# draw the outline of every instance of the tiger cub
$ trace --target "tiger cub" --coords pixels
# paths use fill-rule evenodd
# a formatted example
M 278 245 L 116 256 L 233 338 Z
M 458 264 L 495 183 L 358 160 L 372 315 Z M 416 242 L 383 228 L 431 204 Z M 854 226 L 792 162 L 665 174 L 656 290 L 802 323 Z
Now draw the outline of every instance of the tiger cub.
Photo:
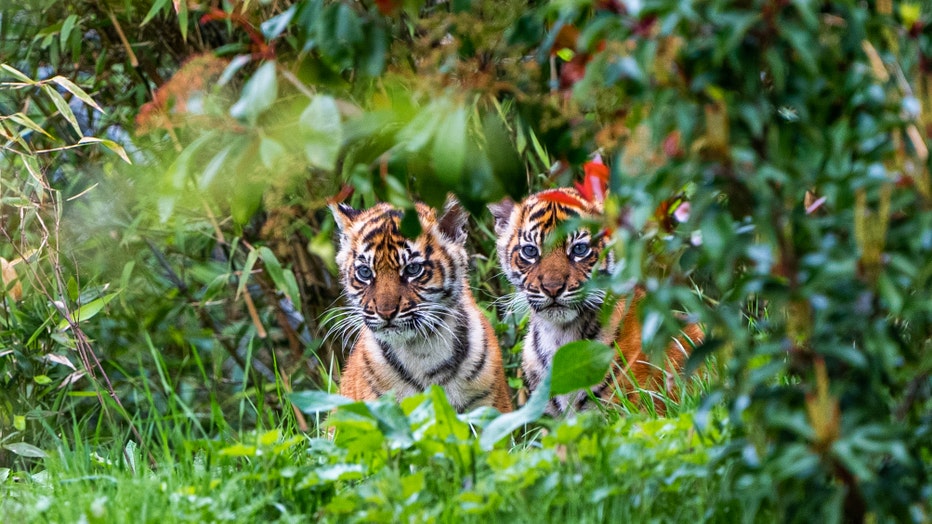
M 552 362 L 556 350 L 564 344 L 583 339 L 590 339 L 617 346 L 618 354 L 604 380 L 590 390 L 595 398 L 608 401 L 620 394 L 637 403 L 640 397 L 638 388 L 658 393 L 668 387 L 666 378 L 682 368 L 692 347 L 703 339 L 703 331 L 693 323 L 684 328 L 682 337 L 673 340 L 667 349 L 667 372 L 651 362 L 642 351 L 641 328 L 636 311 L 637 304 L 644 296 L 643 290 L 636 290 L 630 297 L 621 297 L 603 324 L 602 305 L 605 299 L 605 291 L 584 286 L 594 272 L 606 274 L 613 270 L 612 252 L 599 259 L 605 238 L 594 238 L 586 228 L 573 231 L 564 239 L 560 238 L 549 248 L 545 245 L 547 237 L 565 220 L 574 216 L 597 216 L 602 212 L 601 205 L 587 200 L 575 189 L 555 189 L 534 194 L 517 204 L 508 199 L 489 206 L 495 220 L 498 256 L 505 275 L 531 307 L 529 325 L 523 348 L 522 365 L 529 390 L 535 389 Z M 586 408 L 590 397 L 587 391 L 552 397 L 546 411 L 553 415 Z M 654 395 L 655 412 L 665 414 L 664 403 Z
M 340 384 L 340 394 L 355 400 L 372 400 L 392 390 L 399 399 L 416 394 L 435 384 L 443 387 L 452 406 L 460 413 L 482 406 L 491 406 L 504 413 L 513 410 L 498 343 L 490 324 L 479 309 L 470 291 L 467 280 L 468 258 L 465 247 L 467 215 L 457 203 L 450 201 L 439 219 L 433 209 L 423 204 L 415 204 L 422 231 L 414 240 L 404 237 L 399 230 L 403 212 L 383 202 L 367 210 L 356 210 L 343 204 L 331 205 L 340 233 L 340 247 L 336 259 L 349 305 L 349 322 L 360 328 L 359 338 L 347 360 Z

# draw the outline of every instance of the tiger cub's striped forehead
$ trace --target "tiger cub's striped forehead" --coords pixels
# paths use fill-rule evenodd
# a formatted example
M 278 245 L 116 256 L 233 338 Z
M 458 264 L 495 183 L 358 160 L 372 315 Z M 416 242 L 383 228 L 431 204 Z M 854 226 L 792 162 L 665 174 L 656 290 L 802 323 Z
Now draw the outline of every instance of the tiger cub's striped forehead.
M 421 204 L 417 204 L 418 217 L 422 227 L 422 232 L 417 238 L 406 238 L 399 229 L 404 212 L 384 203 L 380 203 L 353 216 L 350 223 L 343 224 L 341 232 L 341 248 L 337 259 L 344 260 L 351 255 L 354 261 L 393 270 L 402 268 L 412 260 L 421 259 L 429 259 L 435 251 L 442 249 L 436 231 L 436 218 L 431 209 Z
M 361 217 L 357 219 L 358 227 L 350 229 L 347 233 L 348 243 L 355 253 L 356 260 L 371 265 L 387 266 L 392 269 L 399 269 L 415 258 L 424 257 L 432 251 L 431 236 L 423 234 L 413 239 L 407 238 L 400 233 L 400 223 L 403 213 L 395 209 L 388 209 L 383 213 L 367 219 Z
M 599 214 L 601 210 L 594 204 L 587 201 L 576 190 L 564 188 L 540 192 L 529 197 L 517 208 L 513 230 L 522 242 L 542 244 L 548 234 L 552 233 L 566 220 L 579 216 L 591 216 Z M 570 235 L 572 240 L 576 238 L 578 232 Z M 578 203 L 571 204 L 574 200 Z

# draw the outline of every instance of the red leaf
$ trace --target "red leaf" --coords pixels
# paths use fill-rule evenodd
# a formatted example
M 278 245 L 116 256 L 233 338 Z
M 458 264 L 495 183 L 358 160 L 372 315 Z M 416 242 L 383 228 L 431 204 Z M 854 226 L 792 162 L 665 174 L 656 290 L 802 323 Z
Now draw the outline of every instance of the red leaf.
M 595 203 L 600 203 L 604 201 L 610 174 L 607 166 L 603 164 L 599 156 L 595 160 L 584 163 L 583 167 L 584 171 L 584 178 L 582 183 L 575 183 L 577 189 L 586 200 Z
M 382 14 L 386 16 L 390 16 L 394 14 L 398 9 L 400 5 L 399 1 L 393 0 L 375 0 L 376 5 L 378 9 Z
M 353 186 L 348 184 L 344 184 L 338 193 L 332 197 L 327 200 L 328 204 L 334 204 L 343 202 L 353 194 L 354 190 Z
M 560 189 L 547 190 L 538 196 L 539 200 L 561 203 L 577 207 L 585 207 L 583 202 L 574 196 Z
M 666 155 L 671 158 L 679 158 L 684 154 L 681 145 L 681 135 L 679 130 L 674 130 L 663 140 L 663 150 Z

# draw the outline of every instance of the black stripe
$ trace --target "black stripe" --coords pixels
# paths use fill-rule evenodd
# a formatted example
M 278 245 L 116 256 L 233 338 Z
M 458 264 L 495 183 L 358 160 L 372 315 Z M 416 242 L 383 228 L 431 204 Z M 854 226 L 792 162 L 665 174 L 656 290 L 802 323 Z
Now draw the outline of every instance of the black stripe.
M 454 318 L 459 321 L 455 327 L 453 345 L 453 354 L 447 359 L 434 368 L 428 371 L 425 375 L 430 381 L 442 384 L 455 377 L 460 368 L 470 353 L 469 332 L 469 317 L 461 310 L 454 312 Z
M 471 408 L 477 403 L 486 399 L 490 396 L 492 392 L 491 389 L 485 389 L 475 394 L 467 399 L 463 406 L 457 409 L 458 412 L 462 412 L 466 411 Z
M 537 357 L 539 364 L 545 367 L 549 366 L 550 363 L 543 353 L 541 349 L 541 344 L 539 331 L 536 326 L 532 326 L 532 334 L 534 347 L 533 348 L 534 352 Z
M 370 389 L 374 392 L 377 397 L 380 397 L 385 393 L 375 387 L 375 379 L 373 375 L 372 368 L 372 363 L 369 358 L 368 353 L 363 353 L 362 356 L 364 365 L 363 374 Z
M 545 216 L 548 212 L 547 208 L 543 208 L 536 211 L 532 212 L 528 218 L 533 221 L 541 218 Z
M 481 351 L 481 358 L 477 364 L 468 374 L 466 378 L 467 382 L 475 380 L 485 367 L 488 358 L 489 348 L 487 347 L 485 338 L 486 334 L 484 328 L 482 342 L 480 347 Z
M 392 368 L 400 377 L 403 381 L 419 390 L 423 390 L 426 388 L 418 383 L 399 359 L 393 348 L 376 339 L 378 346 L 386 360 Z
M 528 388 L 531 393 L 535 390 L 540 382 L 541 377 L 538 371 L 534 370 L 528 371 L 526 369 L 527 379 L 526 383 Z
M 598 317 L 598 310 L 594 310 L 586 317 L 586 323 L 583 327 L 581 335 L 583 339 L 595 339 L 601 330 L 601 326 Z
M 558 414 L 563 412 L 562 411 L 557 401 L 557 397 L 552 397 L 549 402 L 549 404 L 553 409 L 554 412 Z

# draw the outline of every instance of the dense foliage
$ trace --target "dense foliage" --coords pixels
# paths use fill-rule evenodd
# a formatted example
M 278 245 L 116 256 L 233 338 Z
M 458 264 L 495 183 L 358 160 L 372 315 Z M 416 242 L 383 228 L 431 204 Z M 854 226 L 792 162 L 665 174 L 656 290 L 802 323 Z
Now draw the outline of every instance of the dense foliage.
M 0 509 L 29 519 L 110 521 L 129 499 L 148 517 L 198 521 L 325 517 L 337 520 L 507 519 L 646 520 L 928 520 L 932 511 L 932 195 L 928 148 L 932 122 L 932 14 L 917 3 L 737 1 L 298 1 L 237 2 L 40 0 L 0 6 L 1 244 L 4 290 L 0 322 Z M 512 417 L 477 413 L 458 419 L 437 390 L 401 403 L 345 404 L 330 416 L 340 435 L 332 442 L 318 421 L 341 401 L 309 390 L 332 391 L 344 356 L 343 341 L 327 336 L 327 312 L 339 299 L 327 199 L 342 198 L 362 207 L 380 199 L 410 209 L 415 198 L 437 206 L 452 191 L 474 215 L 470 246 L 474 256 L 473 286 L 499 332 L 516 398 L 524 401 L 517 365 L 524 320 L 495 300 L 511 291 L 497 277 L 486 203 L 546 187 L 572 184 L 596 152 L 611 168 L 605 220 L 619 270 L 600 284 L 622 294 L 641 284 L 650 292 L 641 310 L 646 345 L 659 348 L 679 327 L 676 310 L 704 323 L 710 336 L 691 359 L 697 389 L 660 419 L 626 406 L 565 421 L 540 420 L 535 397 Z

